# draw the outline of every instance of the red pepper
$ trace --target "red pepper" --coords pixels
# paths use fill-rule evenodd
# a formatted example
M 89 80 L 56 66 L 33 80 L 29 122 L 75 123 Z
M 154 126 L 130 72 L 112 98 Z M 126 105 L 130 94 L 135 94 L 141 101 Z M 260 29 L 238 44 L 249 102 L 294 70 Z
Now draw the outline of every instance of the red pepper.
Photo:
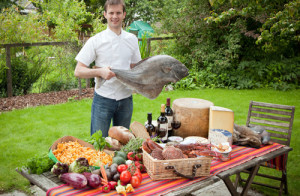
M 109 181 L 108 183 L 110 186 L 111 190 L 115 190 L 117 185 L 117 182 L 115 181 Z
M 111 188 L 109 184 L 104 185 L 102 186 L 102 190 L 105 194 L 106 193 L 110 192 Z

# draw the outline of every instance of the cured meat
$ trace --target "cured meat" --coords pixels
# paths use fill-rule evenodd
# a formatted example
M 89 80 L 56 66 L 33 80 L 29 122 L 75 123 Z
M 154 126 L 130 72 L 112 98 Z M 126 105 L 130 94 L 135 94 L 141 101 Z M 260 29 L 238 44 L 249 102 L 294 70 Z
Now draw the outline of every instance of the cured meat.
M 152 157 L 159 160 L 164 160 L 164 158 L 162 154 L 162 150 L 157 148 L 153 150 L 151 154 Z
M 175 83 L 188 75 L 188 69 L 181 62 L 174 58 L 170 56 L 166 55 L 158 55 L 151 57 L 147 58 L 141 61 L 133 68 L 129 70 L 111 69 L 111 71 L 115 73 L 117 78 L 118 79 L 127 86 L 138 93 L 150 99 L 155 99 L 160 93 L 165 85 L 169 83 Z M 100 88 L 100 87 L 105 81 L 100 78 L 96 78 L 96 88 Z
M 151 153 L 152 150 L 149 148 L 147 141 L 143 141 L 142 146 L 142 147 L 147 153 Z
M 158 144 L 152 140 L 150 139 L 145 140 L 147 141 L 148 147 L 151 149 L 149 150 L 153 150 L 157 148 L 162 150 L 163 148 Z
M 165 160 L 175 159 L 179 159 L 184 158 L 183 152 L 178 148 L 176 148 L 173 146 L 167 146 L 163 149 L 162 153 L 162 157 L 163 156 Z

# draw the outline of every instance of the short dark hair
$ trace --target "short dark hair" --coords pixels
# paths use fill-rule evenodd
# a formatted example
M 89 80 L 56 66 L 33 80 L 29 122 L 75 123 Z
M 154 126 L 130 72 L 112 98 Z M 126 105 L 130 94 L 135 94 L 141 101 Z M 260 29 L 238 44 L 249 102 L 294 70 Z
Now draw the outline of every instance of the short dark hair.
M 117 5 L 121 4 L 123 7 L 123 12 L 125 12 L 126 11 L 125 4 L 124 0 L 106 0 L 104 7 L 105 12 L 107 12 L 107 9 L 108 5 Z

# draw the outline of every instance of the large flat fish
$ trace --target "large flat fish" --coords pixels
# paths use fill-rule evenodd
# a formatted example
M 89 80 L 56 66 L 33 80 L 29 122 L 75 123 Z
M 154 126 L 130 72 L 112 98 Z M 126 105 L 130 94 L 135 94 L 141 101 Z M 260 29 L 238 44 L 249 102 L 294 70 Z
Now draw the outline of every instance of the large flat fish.
M 174 58 L 170 56 L 166 55 L 157 55 L 145 59 L 138 62 L 136 66 L 129 70 L 111 69 L 111 71 L 115 73 L 117 79 L 130 88 L 140 94 L 150 99 L 155 99 L 161 92 L 164 86 L 169 83 L 175 83 L 185 77 L 189 75 L 188 70 L 181 62 Z M 101 78 L 96 78 L 96 88 L 100 88 L 100 86 L 106 81 Z

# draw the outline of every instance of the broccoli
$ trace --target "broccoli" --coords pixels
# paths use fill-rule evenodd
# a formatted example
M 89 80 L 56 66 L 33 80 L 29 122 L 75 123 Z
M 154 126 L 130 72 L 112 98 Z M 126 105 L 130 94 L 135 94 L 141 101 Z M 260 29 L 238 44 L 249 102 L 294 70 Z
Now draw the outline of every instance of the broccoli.
M 72 162 L 69 167 L 69 172 L 76 173 L 81 173 L 89 171 L 89 164 L 87 159 L 83 157 L 79 157 L 81 158 L 77 158 L 74 162 Z

